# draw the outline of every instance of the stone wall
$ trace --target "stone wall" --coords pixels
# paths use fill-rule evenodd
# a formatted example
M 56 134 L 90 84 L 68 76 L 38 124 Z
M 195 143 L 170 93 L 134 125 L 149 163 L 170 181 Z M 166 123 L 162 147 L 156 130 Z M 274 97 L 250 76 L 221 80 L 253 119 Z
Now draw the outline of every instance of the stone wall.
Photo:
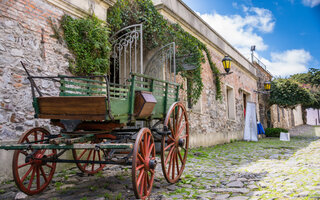
M 50 18 L 54 21 L 59 20 L 64 13 L 62 10 L 55 7 L 42 0 L 33 0 L 27 1 L 21 0 L 9 1 L 3 1 L 0 7 L 1 11 L 0 22 L 0 80 L 1 84 L 0 105 L 0 139 L 13 139 L 19 136 L 26 130 L 36 125 L 48 123 L 43 120 L 34 120 L 34 114 L 30 85 L 25 72 L 20 63 L 20 61 L 25 63 L 31 75 L 52 76 L 59 74 L 68 74 L 68 59 L 71 55 L 65 45 L 60 43 L 55 39 L 49 36 L 54 34 L 48 19 Z M 44 81 L 36 81 L 41 90 L 55 92 L 56 87 L 52 82 Z
M 258 115 L 259 120 L 264 128 L 270 127 L 271 125 L 270 110 L 270 106 L 268 105 L 268 101 L 270 94 L 270 93 L 265 94 L 263 93 L 258 93 L 259 113 L 259 117 Z M 258 90 L 264 90 L 264 83 L 267 81 L 271 81 L 272 77 L 272 75 L 265 69 L 261 67 L 258 63 L 255 62 L 253 63 L 257 70 L 256 69 L 258 79 L 257 82 L 257 86 Z
M 72 56 L 63 41 L 60 42 L 51 36 L 54 34 L 50 20 L 59 27 L 59 21 L 64 14 L 68 14 L 72 16 L 80 17 L 93 12 L 102 19 L 105 20 L 108 6 L 107 1 L 93 0 L 84 0 L 77 3 L 75 1 L 55 0 L 3 0 L 0 5 L 0 85 L 1 89 L 0 98 L 0 140 L 10 139 L 14 139 L 18 137 L 26 130 L 36 125 L 45 125 L 49 130 L 48 121 L 44 120 L 35 120 L 31 94 L 30 84 L 20 62 L 21 61 L 25 63 L 31 75 L 48 76 L 55 76 L 59 74 L 69 74 L 68 67 L 68 61 Z M 57 85 L 49 81 L 41 80 L 36 82 L 44 93 L 58 94 Z
M 282 128 L 289 129 L 295 126 L 298 126 L 303 124 L 302 113 L 302 109 L 301 105 L 296 106 L 294 109 L 286 108 L 279 107 L 278 105 L 273 105 L 270 107 L 271 115 L 271 122 L 273 127 L 276 128 Z

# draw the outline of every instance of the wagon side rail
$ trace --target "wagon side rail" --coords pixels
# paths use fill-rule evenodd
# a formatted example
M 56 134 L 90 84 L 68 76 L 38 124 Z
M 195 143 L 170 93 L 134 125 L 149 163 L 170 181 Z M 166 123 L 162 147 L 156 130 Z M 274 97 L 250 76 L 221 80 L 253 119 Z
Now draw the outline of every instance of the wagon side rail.
M 131 79 L 129 80 L 131 83 L 130 89 L 129 104 L 129 115 L 134 117 L 134 109 L 135 91 L 145 91 L 152 92 L 157 101 L 154 111 L 151 118 L 155 118 L 162 119 L 166 115 L 167 111 L 171 104 L 179 100 L 179 92 L 180 86 L 178 83 L 172 82 L 167 81 L 155 78 L 147 75 L 135 73 L 131 73 Z
M 112 121 L 114 119 L 111 112 L 110 101 L 110 87 L 108 77 L 105 75 L 78 76 L 68 76 L 64 75 L 52 76 L 32 76 L 29 72 L 25 66 L 23 62 L 21 63 L 26 73 L 31 84 L 31 90 L 33 102 L 33 106 L 35 110 L 36 116 L 40 112 L 37 97 L 43 97 L 43 94 L 37 85 L 35 79 L 44 79 L 60 83 L 60 92 L 59 96 L 92 96 L 96 95 L 99 96 L 106 95 L 107 107 L 106 111 L 108 116 Z M 101 78 L 105 81 L 96 80 L 94 78 Z M 72 80 L 82 81 L 86 83 L 77 82 Z M 85 87 L 85 89 L 78 88 L 80 87 Z M 67 87 L 71 85 L 71 87 Z

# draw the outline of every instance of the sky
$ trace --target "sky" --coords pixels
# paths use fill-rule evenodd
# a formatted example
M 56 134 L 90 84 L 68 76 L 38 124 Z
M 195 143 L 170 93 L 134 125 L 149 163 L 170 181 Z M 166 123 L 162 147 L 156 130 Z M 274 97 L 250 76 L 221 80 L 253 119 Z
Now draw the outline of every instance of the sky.
M 254 54 L 258 59 L 263 62 L 274 77 L 287 77 L 293 74 L 307 72 L 309 67 L 320 69 L 320 0 L 236 0 L 183 0 L 187 5 L 199 15 L 217 32 L 247 58 L 251 61 L 251 54 L 250 47 L 253 45 L 257 46 Z

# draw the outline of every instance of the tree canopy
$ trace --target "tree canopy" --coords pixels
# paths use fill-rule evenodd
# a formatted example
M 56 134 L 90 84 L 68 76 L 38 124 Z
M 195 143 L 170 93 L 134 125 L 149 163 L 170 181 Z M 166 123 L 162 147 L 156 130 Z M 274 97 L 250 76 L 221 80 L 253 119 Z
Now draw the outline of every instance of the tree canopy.
M 277 104 L 283 107 L 293 107 L 298 104 L 300 104 L 306 108 L 315 108 L 320 109 L 320 69 L 310 68 L 307 73 L 302 73 L 293 75 L 286 79 L 278 78 L 272 81 L 270 100 L 270 104 Z

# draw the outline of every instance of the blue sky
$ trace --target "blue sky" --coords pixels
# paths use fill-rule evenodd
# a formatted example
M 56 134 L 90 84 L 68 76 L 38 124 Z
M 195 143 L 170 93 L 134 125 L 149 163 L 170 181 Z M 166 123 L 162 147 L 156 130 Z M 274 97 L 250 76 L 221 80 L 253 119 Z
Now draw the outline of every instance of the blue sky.
M 246 58 L 250 58 L 250 45 L 256 45 L 255 55 L 266 65 L 268 70 L 275 76 L 280 76 L 284 77 L 292 74 L 305 72 L 311 67 L 320 69 L 320 0 L 284 0 L 280 1 L 270 0 L 194 0 L 183 0 L 186 4 L 198 14 L 221 35 L 230 43 L 240 51 Z

